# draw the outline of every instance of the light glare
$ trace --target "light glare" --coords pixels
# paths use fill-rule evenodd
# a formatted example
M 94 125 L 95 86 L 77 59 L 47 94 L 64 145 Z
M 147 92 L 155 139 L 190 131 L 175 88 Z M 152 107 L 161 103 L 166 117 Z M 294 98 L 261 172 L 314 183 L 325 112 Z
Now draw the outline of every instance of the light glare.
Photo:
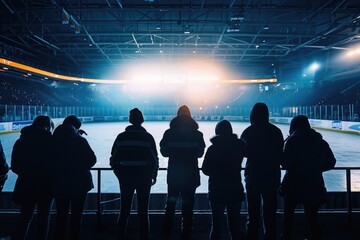
M 316 71 L 320 68 L 320 65 L 318 63 L 314 63 L 310 66 L 310 70 L 315 72 Z

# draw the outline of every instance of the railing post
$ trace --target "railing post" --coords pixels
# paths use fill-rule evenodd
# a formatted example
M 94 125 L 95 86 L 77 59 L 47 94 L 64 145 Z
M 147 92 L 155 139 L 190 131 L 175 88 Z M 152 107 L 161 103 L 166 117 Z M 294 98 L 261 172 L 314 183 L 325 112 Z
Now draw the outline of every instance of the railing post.
M 102 215 L 101 208 L 101 169 L 97 169 L 97 201 L 97 226 L 98 230 L 100 229 L 101 225 L 101 213 Z
M 348 227 L 351 227 L 352 221 L 352 210 L 351 187 L 351 169 L 347 168 L 346 171 L 346 182 L 347 200 L 347 221 Z

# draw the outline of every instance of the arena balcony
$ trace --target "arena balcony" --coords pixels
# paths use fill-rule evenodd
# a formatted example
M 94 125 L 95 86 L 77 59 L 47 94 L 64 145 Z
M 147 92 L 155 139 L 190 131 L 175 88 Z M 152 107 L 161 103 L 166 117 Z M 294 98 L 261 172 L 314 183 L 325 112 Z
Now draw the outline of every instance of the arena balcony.
M 360 231 L 358 227 L 360 223 L 360 193 L 352 190 L 351 177 L 352 171 L 359 171 L 360 167 L 336 167 L 333 171 L 338 171 L 344 173 L 346 178 L 346 191 L 340 192 L 328 192 L 328 198 L 326 203 L 321 207 L 319 216 L 323 235 L 323 239 L 330 240 L 341 239 L 352 240 L 359 239 L 360 235 Z M 111 168 L 93 168 L 92 170 L 95 180 L 96 185 L 93 191 L 89 193 L 87 199 L 83 217 L 81 239 L 99 239 L 103 240 L 115 238 L 115 231 L 116 221 L 119 213 L 121 197 L 120 192 L 115 193 L 103 192 L 103 174 L 108 174 Z M 206 193 L 202 192 L 196 194 L 194 213 L 193 239 L 202 240 L 208 239 L 211 228 L 211 213 Z M 8 239 L 14 228 L 19 211 L 18 206 L 11 202 L 12 192 L 1 192 L 0 199 L 1 206 L 0 215 L 0 239 Z M 150 239 L 163 239 L 161 232 L 161 227 L 164 215 L 164 209 L 166 198 L 166 192 L 151 193 L 150 198 L 149 212 L 150 222 Z M 296 211 L 294 222 L 294 230 L 293 239 L 308 239 L 308 232 L 305 218 L 302 207 L 299 205 Z M 136 193 L 133 202 L 133 206 L 128 225 L 128 233 L 129 239 L 138 239 L 138 225 L 136 211 Z M 180 234 L 181 206 L 177 206 L 177 212 L 174 223 L 174 230 L 171 239 L 179 239 Z M 282 209 L 283 201 L 279 196 L 277 217 L 278 233 L 281 234 L 281 228 Z M 244 233 L 246 228 L 247 206 L 246 200 L 242 206 L 241 214 L 242 222 L 241 228 Z M 53 209 L 50 216 L 50 221 L 49 238 L 53 237 L 53 225 L 55 217 L 55 208 L 53 204 Z M 226 240 L 230 239 L 227 228 L 224 228 L 222 239 Z M 166 168 L 159 168 L 161 174 L 165 174 Z M 30 240 L 33 234 L 30 229 Z

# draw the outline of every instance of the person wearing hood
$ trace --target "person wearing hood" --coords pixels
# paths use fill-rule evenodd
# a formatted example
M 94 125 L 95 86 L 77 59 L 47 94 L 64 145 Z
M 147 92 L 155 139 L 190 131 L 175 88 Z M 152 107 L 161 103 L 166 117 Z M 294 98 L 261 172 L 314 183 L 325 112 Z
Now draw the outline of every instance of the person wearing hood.
M 290 240 L 291 236 L 294 212 L 297 204 L 303 204 L 305 213 L 308 223 L 310 229 L 311 239 L 320 240 L 321 236 L 320 226 L 317 215 L 319 207 L 326 201 L 326 190 L 322 173 L 334 168 L 336 160 L 328 143 L 322 137 L 322 135 L 311 128 L 307 117 L 303 115 L 298 115 L 293 118 L 290 125 L 290 136 L 287 138 L 284 149 L 284 157 L 281 165 L 286 171 L 285 175 L 281 184 L 280 192 L 284 199 L 283 229 L 282 240 Z
M 94 187 L 90 170 L 96 163 L 96 157 L 87 140 L 82 136 L 80 131 L 81 121 L 75 116 L 71 115 L 64 119 L 63 123 L 56 128 L 53 135 L 55 143 L 56 169 L 54 183 L 54 195 L 56 203 L 55 235 L 55 239 L 65 239 L 66 227 L 69 214 L 69 210 L 71 207 L 70 224 L 70 229 L 69 234 L 71 239 L 75 240 L 80 238 L 80 232 L 81 220 L 87 193 Z
M 269 111 L 266 104 L 259 102 L 254 105 L 250 114 L 250 121 L 251 125 L 242 132 L 241 139 L 246 143 L 245 156 L 247 158 L 244 175 L 246 187 L 248 210 L 247 237 L 251 240 L 255 240 L 259 239 L 259 228 L 261 212 L 262 207 L 265 234 L 265 240 L 273 240 L 277 239 L 277 226 L 276 222 L 277 202 L 277 197 L 281 174 L 280 171 L 280 164 L 282 156 L 284 141 L 282 133 L 280 129 L 269 122 Z
M 53 200 L 52 189 L 52 178 L 54 171 L 54 161 L 52 131 L 54 124 L 51 118 L 47 116 L 37 116 L 34 120 L 32 124 L 21 129 L 21 133 L 20 137 L 15 143 L 11 157 L 11 170 L 18 175 L 13 193 L 13 201 L 20 206 L 20 213 L 12 239 L 17 240 L 22 240 L 26 238 L 28 230 L 35 208 L 37 208 L 37 222 L 36 235 L 35 239 L 43 240 L 47 239 L 49 215 Z
M 163 233 L 166 238 L 170 238 L 171 234 L 177 199 L 181 194 L 182 208 L 182 222 L 181 239 L 191 239 L 193 220 L 193 211 L 196 187 L 200 186 L 200 176 L 198 163 L 198 159 L 204 154 L 205 144 L 202 133 L 198 129 L 199 127 L 197 123 L 191 116 L 189 109 L 185 104 L 178 109 L 177 115 L 170 123 L 170 128 L 166 130 L 160 143 L 160 151 L 163 156 L 169 158 L 168 164 L 167 177 L 168 190 L 165 210 L 165 214 L 163 228 Z
M 121 203 L 120 214 L 117 223 L 117 240 L 126 239 L 126 230 L 128 219 L 130 215 L 132 201 L 135 190 L 137 194 L 138 211 L 140 230 L 140 239 L 145 240 L 149 239 L 149 226 L 148 209 L 150 192 L 151 186 L 156 183 L 158 168 L 158 156 L 155 141 L 152 135 L 145 130 L 141 125 L 144 121 L 142 113 L 137 107 L 130 111 L 129 119 L 130 125 L 126 127 L 124 132 L 120 133 L 117 137 L 113 145 L 111 153 L 110 164 L 115 174 L 119 181 L 121 196 Z
M 216 136 L 210 139 L 212 145 L 208 148 L 203 162 L 202 169 L 203 173 L 209 177 L 209 195 L 208 193 L 212 214 L 212 228 L 210 236 L 211 240 L 222 240 L 222 233 L 223 219 L 225 208 L 227 212 L 227 217 L 231 238 L 231 239 L 236 240 L 242 239 L 240 219 L 240 213 L 242 201 L 245 199 L 244 189 L 241 178 L 241 171 L 245 144 L 242 140 L 238 139 L 237 135 L 233 133 L 232 127 L 229 121 L 223 120 L 216 125 L 215 132 Z

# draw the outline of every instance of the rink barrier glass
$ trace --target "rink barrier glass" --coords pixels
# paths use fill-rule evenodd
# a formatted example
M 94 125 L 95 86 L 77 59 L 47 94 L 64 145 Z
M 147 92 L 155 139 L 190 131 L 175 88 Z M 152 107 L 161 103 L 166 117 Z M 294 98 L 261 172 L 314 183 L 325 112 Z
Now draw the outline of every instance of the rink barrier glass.
M 89 116 L 98 117 L 109 117 L 109 119 L 119 120 L 119 116 L 127 116 L 132 107 L 131 106 L 115 107 L 57 107 L 45 106 L 11 105 L 0 105 L 0 122 L 7 122 L 32 120 L 39 115 L 47 115 L 53 118 L 64 118 L 69 115 L 75 115 L 79 117 L 85 117 Z M 349 104 L 347 105 L 330 105 L 308 106 L 276 107 L 269 106 L 270 117 L 293 117 L 300 114 L 305 115 L 310 119 L 315 119 L 359 122 L 360 104 Z M 209 116 L 241 116 L 245 118 L 249 118 L 251 107 L 224 106 L 222 107 L 215 106 L 213 107 L 194 107 L 191 109 L 193 116 L 204 117 L 204 121 Z M 158 107 L 145 105 L 143 106 L 138 106 L 142 111 L 145 116 L 175 116 L 178 108 L 178 106 L 173 106 L 169 107 L 161 106 Z

